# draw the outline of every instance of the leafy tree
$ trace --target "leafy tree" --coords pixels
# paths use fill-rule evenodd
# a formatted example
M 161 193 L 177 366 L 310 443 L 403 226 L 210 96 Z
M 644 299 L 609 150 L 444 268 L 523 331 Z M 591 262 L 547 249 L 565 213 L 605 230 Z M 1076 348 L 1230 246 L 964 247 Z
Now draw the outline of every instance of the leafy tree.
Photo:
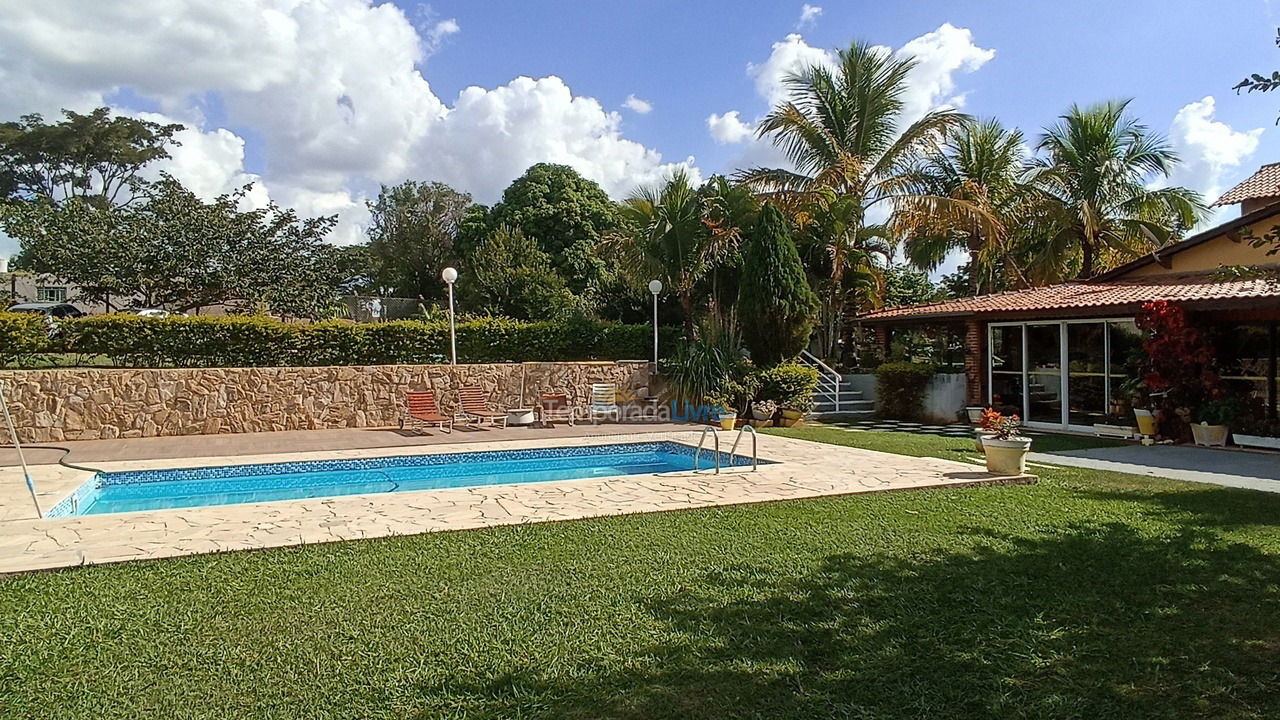
M 770 366 L 795 357 L 803 350 L 812 331 L 818 300 L 809 285 L 785 217 L 774 205 L 766 204 L 760 212 L 755 228 L 744 244 L 743 267 L 738 305 L 742 320 L 743 338 L 755 361 L 763 366 Z
M 524 320 L 540 320 L 553 318 L 577 307 L 577 300 L 560 275 L 553 269 L 549 255 L 541 250 L 535 242 L 518 229 L 499 227 L 484 239 L 463 269 L 467 274 L 467 282 L 458 284 L 463 305 L 474 312 L 511 317 Z
M 407 181 L 395 186 L 382 186 L 377 200 L 368 203 L 371 214 L 369 230 L 369 248 L 378 265 L 378 284 L 391 287 L 398 296 L 441 299 L 447 290 L 439 277 L 442 269 L 455 260 L 454 243 L 462 222 L 469 217 L 472 205 L 470 196 L 439 182 Z
M 1256 91 L 1263 92 L 1271 92 L 1280 86 L 1280 71 L 1273 71 L 1268 75 L 1252 73 L 1232 88 L 1238 93 L 1242 90 L 1252 93 Z M 1277 29 L 1275 44 L 1280 48 L 1280 29 Z M 1279 117 L 1276 124 L 1280 124 Z
M 126 206 L 103 205 L 76 197 L 58 205 L 45 200 L 15 204 L 4 209 L 3 225 L 7 233 L 20 240 L 23 253 L 35 271 L 53 274 L 79 286 L 85 300 L 128 307 L 163 307 L 182 312 L 209 305 L 228 305 L 244 310 L 265 305 L 276 313 L 304 317 L 327 316 L 343 278 L 336 248 L 325 241 L 337 218 L 299 219 L 294 211 L 271 207 L 241 212 L 238 208 L 250 186 L 205 203 L 167 174 L 146 190 L 144 201 Z
M 708 299 L 711 312 L 722 316 L 721 323 L 728 322 L 739 296 L 739 282 L 742 272 L 742 257 L 741 246 L 744 236 L 756 223 L 761 204 L 753 190 L 748 186 L 732 182 L 722 175 L 714 175 L 698 189 L 699 200 L 703 206 L 704 221 L 711 235 L 711 242 L 718 250 L 717 259 L 704 278 L 704 293 Z
M 850 268 L 863 276 L 877 272 L 871 260 L 878 247 L 865 252 L 860 246 L 873 240 L 892 241 L 910 227 L 944 217 L 995 225 L 981 209 L 963 200 L 921 193 L 911 173 L 913 161 L 936 146 L 945 133 L 965 121 L 965 116 L 949 111 L 934 111 L 903 127 L 903 95 L 914 60 L 902 60 L 869 45 L 856 42 L 838 54 L 835 68 L 813 65 L 790 75 L 785 81 L 790 97 L 772 110 L 758 127 L 759 136 L 770 139 L 783 151 L 796 170 L 753 168 L 738 176 L 794 213 L 802 226 L 808 216 L 823 212 L 830 216 L 819 232 L 830 256 L 828 281 L 823 289 L 824 339 L 829 356 L 836 351 L 849 290 L 844 277 Z M 888 224 L 868 224 L 868 210 L 881 204 L 893 208 Z
M 920 269 L 936 269 L 953 249 L 963 250 L 968 256 L 970 295 L 988 293 L 1010 284 L 1021 287 L 1027 284 L 1015 235 L 1032 199 L 1032 191 L 1020 181 L 1026 170 L 1023 135 L 1019 130 L 1007 130 L 994 120 L 970 121 L 949 133 L 942 147 L 927 154 L 915 175 L 920 192 L 962 200 L 979 209 L 995 223 L 979 223 L 970 218 L 956 224 L 943 217 L 939 223 L 923 222 L 908 234 L 904 248 L 907 258 Z
M 929 279 L 928 274 L 900 264 L 895 264 L 885 268 L 883 273 L 884 281 L 884 305 L 888 307 L 922 304 L 937 301 L 942 297 L 943 291 Z
M 1170 243 L 1205 216 L 1205 207 L 1198 193 L 1182 187 L 1149 188 L 1153 182 L 1166 178 L 1179 159 L 1166 140 L 1127 114 L 1128 101 L 1102 103 L 1086 108 L 1074 106 L 1044 133 L 1037 148 L 1046 155 L 1033 159 L 1034 168 L 1029 181 L 1040 194 L 1035 215 L 1027 224 L 1037 230 L 1034 239 L 1039 248 L 1031 269 L 1035 279 L 1045 283 L 1079 277 L 1086 278 Z
M 78 198 L 95 206 L 132 202 L 143 183 L 138 174 L 144 166 L 156 160 L 169 157 L 168 148 L 175 133 L 183 129 L 182 124 L 165 125 L 127 117 L 112 117 L 108 108 L 101 107 L 85 115 L 64 109 L 64 121 L 48 125 L 40 114 L 24 115 L 19 121 L 0 124 L 0 199 L 33 201 L 38 200 L 56 203 Z

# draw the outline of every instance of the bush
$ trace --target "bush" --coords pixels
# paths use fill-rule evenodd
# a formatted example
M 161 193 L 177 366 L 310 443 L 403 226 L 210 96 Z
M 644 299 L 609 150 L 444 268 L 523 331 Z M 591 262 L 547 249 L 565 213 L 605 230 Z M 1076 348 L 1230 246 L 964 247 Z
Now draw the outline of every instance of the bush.
M 935 367 L 931 365 L 903 362 L 891 362 L 880 365 L 876 370 L 877 382 L 877 394 L 876 398 L 877 414 L 883 418 L 911 421 L 920 420 L 923 416 L 925 395 L 928 384 L 935 373 Z
M 0 365 L 7 365 L 25 356 L 47 351 L 50 345 L 49 336 L 49 328 L 43 316 L 29 313 L 16 313 L 0 312 Z
M 762 371 L 758 375 L 760 386 L 758 397 L 762 400 L 776 402 L 780 407 L 807 411 L 813 406 L 813 396 L 818 384 L 819 378 L 817 370 L 811 367 L 793 363 L 777 365 Z
M 218 316 L 151 318 L 123 314 L 95 316 L 62 322 L 54 343 L 45 340 L 45 323 L 37 316 L 0 314 L 0 347 L 6 363 L 36 352 L 51 351 L 107 356 L 116 365 L 134 367 L 196 367 L 297 366 L 441 363 L 450 359 L 448 322 L 397 321 L 360 325 L 339 321 L 312 323 L 286 323 L 266 317 Z M 496 317 L 466 318 L 457 325 L 458 362 L 475 363 L 641 359 L 651 356 L 652 327 L 603 322 L 585 318 L 530 323 Z M 662 329 L 661 342 L 669 348 L 676 331 Z

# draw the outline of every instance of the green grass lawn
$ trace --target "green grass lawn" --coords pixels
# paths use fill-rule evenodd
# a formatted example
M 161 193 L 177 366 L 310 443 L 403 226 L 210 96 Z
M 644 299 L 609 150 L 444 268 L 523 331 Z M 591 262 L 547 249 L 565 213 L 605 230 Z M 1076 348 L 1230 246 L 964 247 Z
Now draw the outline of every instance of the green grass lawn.
M 880 718 L 1280 718 L 1280 496 L 1074 469 L 1051 469 L 1038 485 L 892 493 L 453 533 L 121 565 L 15 577 L 0 581 L 0 716 L 7 718 Z M 954 457 L 964 440 L 813 428 L 778 433 L 915 454 Z

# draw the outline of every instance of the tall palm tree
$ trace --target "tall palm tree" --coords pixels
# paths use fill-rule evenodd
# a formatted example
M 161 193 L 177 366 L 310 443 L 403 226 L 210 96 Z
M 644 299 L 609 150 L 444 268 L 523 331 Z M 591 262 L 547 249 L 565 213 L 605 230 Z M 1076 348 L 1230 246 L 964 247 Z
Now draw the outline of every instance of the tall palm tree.
M 903 128 L 903 95 L 914 60 L 898 59 L 874 47 L 856 42 L 838 53 L 834 68 L 812 65 L 785 78 L 789 99 L 775 107 L 759 125 L 758 136 L 770 139 L 788 157 L 793 170 L 757 168 L 742 172 L 738 177 L 796 215 L 797 224 L 804 228 L 807 218 L 834 209 L 841 222 L 831 224 L 832 232 L 823 239 L 831 259 L 823 310 L 827 355 L 835 352 L 846 299 L 845 274 L 853 262 L 858 272 L 874 272 L 874 268 L 862 265 L 871 255 L 858 250 L 877 206 L 883 206 L 889 218 L 875 235 L 891 242 L 907 227 L 941 216 L 973 218 L 986 224 L 993 221 L 970 204 L 945 197 L 918 194 L 911 167 L 920 154 L 936 146 L 948 130 L 958 126 L 966 116 L 947 110 L 930 112 Z
M 656 278 L 678 297 L 683 311 L 686 337 L 693 338 L 694 294 L 697 285 L 724 252 L 726 233 L 713 232 L 707 221 L 704 203 L 684 170 L 678 170 L 660 186 L 640 188 L 622 203 L 621 212 L 624 223 L 631 231 L 617 234 L 609 238 L 609 244 L 616 249 L 624 271 L 635 283 L 642 284 Z
M 1038 280 L 1048 282 L 1078 277 L 1089 278 L 1103 270 L 1163 246 L 1204 218 L 1205 207 L 1198 193 L 1181 187 L 1150 188 L 1151 183 L 1163 181 L 1179 160 L 1165 139 L 1126 113 L 1128 100 L 1098 104 L 1087 108 L 1074 106 L 1043 134 L 1037 149 L 1045 155 L 1034 160 L 1029 180 L 1043 196 L 1042 213 L 1037 224 L 1039 249 L 1033 267 Z
M 922 270 L 935 270 L 951 251 L 958 249 L 968 254 L 970 290 L 975 295 L 993 291 L 1006 286 L 1025 287 L 1027 282 L 1015 244 L 1020 219 L 1028 212 L 1034 194 L 1022 181 L 1028 162 L 1022 133 L 1016 129 L 1005 129 L 995 118 L 983 121 L 969 121 L 949 133 L 941 148 L 926 154 L 916 173 L 918 192 L 947 197 L 969 203 L 997 222 L 989 225 L 967 218 L 958 224 L 947 222 L 923 223 L 906 238 L 904 248 L 907 259 Z

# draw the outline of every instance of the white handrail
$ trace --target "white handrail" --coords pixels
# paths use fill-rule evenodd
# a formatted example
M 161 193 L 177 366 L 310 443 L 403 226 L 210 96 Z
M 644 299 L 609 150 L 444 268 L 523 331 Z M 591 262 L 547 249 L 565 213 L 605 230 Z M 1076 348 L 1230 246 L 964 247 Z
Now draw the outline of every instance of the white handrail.
M 802 350 L 800 357 L 801 362 L 811 366 L 818 370 L 820 377 L 820 385 L 818 392 L 830 398 L 836 412 L 840 412 L 840 388 L 844 377 L 817 357 L 807 350 Z M 822 379 L 828 384 L 829 389 L 822 389 L 821 384 Z
M 758 470 L 758 436 L 754 427 L 750 425 L 743 425 L 739 430 L 730 451 L 730 462 L 732 465 L 736 450 L 744 432 L 750 431 L 752 439 L 752 471 Z
M 715 474 L 719 474 L 720 470 L 720 449 L 718 429 L 713 426 L 705 426 L 702 430 L 697 448 L 695 452 L 694 470 L 696 473 L 699 469 L 699 463 L 700 455 L 707 432 L 711 432 L 714 441 L 715 457 Z
M 17 452 L 26 483 L 39 518 L 44 518 L 43 513 L 26 463 L 24 454 L 19 441 L 15 426 L 12 420 L 5 395 L 3 385 L 0 385 L 0 406 L 14 447 Z

